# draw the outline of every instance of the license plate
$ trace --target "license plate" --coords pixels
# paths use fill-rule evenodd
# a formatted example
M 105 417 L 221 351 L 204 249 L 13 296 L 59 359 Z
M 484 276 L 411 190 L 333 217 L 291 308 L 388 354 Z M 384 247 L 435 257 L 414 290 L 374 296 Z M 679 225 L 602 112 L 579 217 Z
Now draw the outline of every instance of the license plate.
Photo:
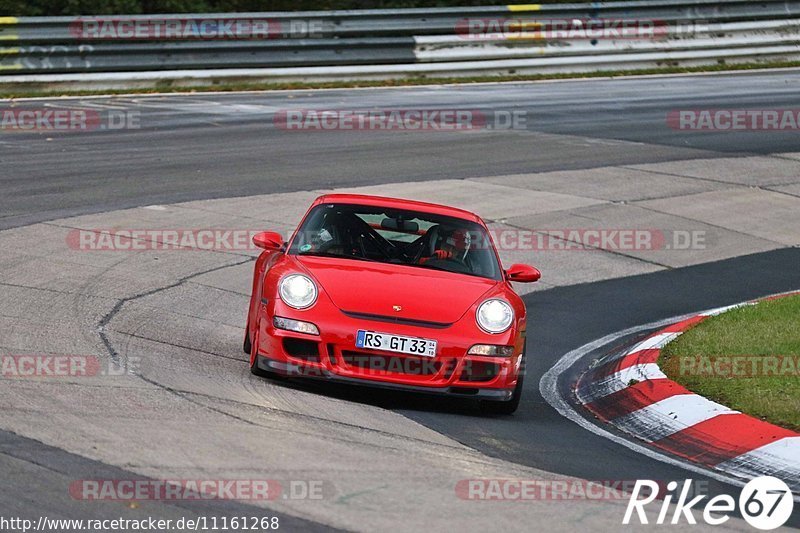
M 410 337 L 364 330 L 358 330 L 356 340 L 356 347 L 361 348 L 388 351 L 409 354 L 426 357 L 436 357 L 437 340 Z

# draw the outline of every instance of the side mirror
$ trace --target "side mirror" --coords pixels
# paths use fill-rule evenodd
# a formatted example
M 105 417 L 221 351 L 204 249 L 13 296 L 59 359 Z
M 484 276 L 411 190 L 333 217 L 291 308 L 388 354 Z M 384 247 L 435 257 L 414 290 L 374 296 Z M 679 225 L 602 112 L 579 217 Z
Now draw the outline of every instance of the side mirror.
M 270 251 L 277 251 L 282 249 L 284 243 L 281 234 L 274 232 L 262 232 L 253 236 L 253 243 L 258 247 Z
M 540 271 L 536 268 L 532 266 L 523 264 L 512 264 L 506 272 L 507 277 L 510 281 L 524 283 L 529 283 L 538 281 L 541 277 Z

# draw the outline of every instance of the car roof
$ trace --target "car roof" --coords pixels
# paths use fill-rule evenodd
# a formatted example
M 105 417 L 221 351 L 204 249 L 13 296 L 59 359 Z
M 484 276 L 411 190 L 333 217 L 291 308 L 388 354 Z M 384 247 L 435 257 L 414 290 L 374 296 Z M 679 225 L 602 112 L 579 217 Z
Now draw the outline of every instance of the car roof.
M 313 206 L 325 203 L 332 203 L 361 205 L 375 207 L 397 208 L 459 218 L 481 223 L 484 223 L 479 216 L 469 211 L 453 207 L 419 201 L 378 196 L 353 194 L 329 194 L 318 197 L 314 202 Z

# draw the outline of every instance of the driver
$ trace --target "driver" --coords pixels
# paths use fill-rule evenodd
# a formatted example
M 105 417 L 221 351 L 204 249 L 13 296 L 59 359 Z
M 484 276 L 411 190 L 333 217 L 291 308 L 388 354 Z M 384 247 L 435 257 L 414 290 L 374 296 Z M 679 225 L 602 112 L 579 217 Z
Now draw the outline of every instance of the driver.
M 439 248 L 435 250 L 431 256 L 421 258 L 419 263 L 423 264 L 431 260 L 454 260 L 463 263 L 470 248 L 471 244 L 471 237 L 469 232 L 463 229 L 456 229 L 442 237 L 438 242 Z

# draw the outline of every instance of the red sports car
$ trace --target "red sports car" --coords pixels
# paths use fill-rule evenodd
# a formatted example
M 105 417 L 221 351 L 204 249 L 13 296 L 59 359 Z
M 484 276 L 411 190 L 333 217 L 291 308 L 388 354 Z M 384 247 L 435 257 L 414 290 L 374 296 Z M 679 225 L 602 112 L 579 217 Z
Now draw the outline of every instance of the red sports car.
M 256 263 L 244 344 L 253 374 L 272 377 L 303 377 L 411 391 L 475 398 L 490 413 L 511 414 L 518 408 L 522 390 L 526 341 L 526 309 L 510 282 L 535 282 L 541 277 L 537 268 L 517 264 L 503 270 L 485 223 L 475 214 L 460 209 L 413 201 L 369 196 L 336 194 L 318 197 L 287 244 L 279 233 L 265 232 L 253 237 L 256 245 L 264 249 Z

